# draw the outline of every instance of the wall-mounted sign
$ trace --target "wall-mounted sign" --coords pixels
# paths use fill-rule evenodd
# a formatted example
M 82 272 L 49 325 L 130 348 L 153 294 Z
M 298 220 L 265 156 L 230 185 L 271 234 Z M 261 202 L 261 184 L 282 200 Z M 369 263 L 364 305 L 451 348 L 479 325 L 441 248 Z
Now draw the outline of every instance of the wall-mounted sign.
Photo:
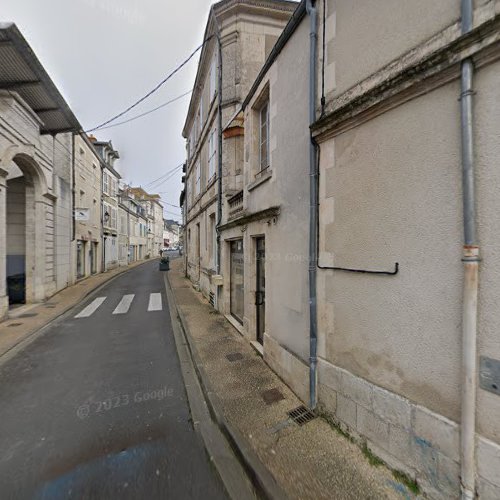
M 76 209 L 75 210 L 75 217 L 74 217 L 76 221 L 88 221 L 90 218 L 90 209 L 86 208 L 78 208 Z

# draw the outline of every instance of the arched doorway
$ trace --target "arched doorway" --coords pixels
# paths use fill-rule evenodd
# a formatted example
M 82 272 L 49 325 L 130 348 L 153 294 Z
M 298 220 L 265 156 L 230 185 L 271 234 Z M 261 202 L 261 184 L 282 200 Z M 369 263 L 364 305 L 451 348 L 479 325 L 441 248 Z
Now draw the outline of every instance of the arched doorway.
M 37 302 L 46 299 L 47 253 L 47 237 L 53 229 L 53 225 L 48 224 L 48 214 L 53 203 L 47 198 L 47 186 L 43 172 L 34 158 L 34 148 L 26 148 L 13 146 L 3 155 L 0 167 L 3 177 L 0 181 L 0 236 L 5 235 L 4 243 L 0 249 L 0 264 L 3 269 L 0 273 L 3 289 L 0 293 L 0 316 L 5 313 L 6 306 L 14 307 L 18 304 Z

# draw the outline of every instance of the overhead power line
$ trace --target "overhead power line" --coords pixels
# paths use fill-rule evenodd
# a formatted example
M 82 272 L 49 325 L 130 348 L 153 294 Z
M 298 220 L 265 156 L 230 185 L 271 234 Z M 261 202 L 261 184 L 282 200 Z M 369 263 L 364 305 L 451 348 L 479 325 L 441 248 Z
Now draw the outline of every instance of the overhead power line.
M 148 191 L 155 190 L 159 188 L 162 185 L 173 177 L 182 167 L 182 165 L 172 171 L 168 176 L 161 180 L 162 181 L 158 183 L 154 186 L 152 186 L 148 187 Z
M 166 77 L 159 83 L 150 91 L 131 105 L 121 112 L 97 126 L 85 132 L 92 132 L 102 128 L 112 122 L 124 115 L 133 109 L 145 100 L 156 92 L 179 71 L 195 56 L 197 52 L 201 50 L 204 46 L 213 36 L 213 35 L 203 41 L 189 56 Z
M 180 164 L 174 168 L 168 171 L 164 174 L 158 178 L 148 183 L 147 183 L 142 187 L 144 188 L 152 185 L 173 173 L 183 167 L 183 163 L 182 163 Z
M 148 115 L 161 109 L 165 107 L 170 104 L 171 104 L 192 93 L 192 90 L 191 90 L 179 96 L 160 105 L 148 111 L 126 120 L 113 124 L 103 127 L 99 128 L 99 130 L 105 130 L 125 124 L 131 122 Z
M 173 172 L 171 175 L 166 178 L 160 183 L 158 185 L 151 188 L 148 189 L 150 190 L 155 190 L 159 187 L 164 184 L 172 178 L 177 172 Z

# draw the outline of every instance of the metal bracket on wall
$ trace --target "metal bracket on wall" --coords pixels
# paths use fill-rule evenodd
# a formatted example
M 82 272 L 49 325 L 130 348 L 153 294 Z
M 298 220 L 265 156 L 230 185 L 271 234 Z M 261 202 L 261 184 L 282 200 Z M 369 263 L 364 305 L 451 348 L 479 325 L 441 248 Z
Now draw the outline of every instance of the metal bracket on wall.
M 334 270 L 339 271 L 356 273 L 371 274 L 383 275 L 394 276 L 399 273 L 399 263 L 395 263 L 394 271 L 380 271 L 364 270 L 347 268 L 322 266 L 318 265 L 318 268 L 324 270 Z

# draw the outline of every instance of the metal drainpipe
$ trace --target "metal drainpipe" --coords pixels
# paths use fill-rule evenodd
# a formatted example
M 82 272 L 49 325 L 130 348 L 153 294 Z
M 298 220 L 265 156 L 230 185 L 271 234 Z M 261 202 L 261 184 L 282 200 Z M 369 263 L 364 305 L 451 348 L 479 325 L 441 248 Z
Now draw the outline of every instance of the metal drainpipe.
M 212 5 L 212 10 L 216 31 L 216 37 L 218 49 L 218 121 L 218 164 L 217 181 L 218 185 L 217 208 L 217 220 L 216 229 L 217 235 L 216 239 L 217 249 L 217 261 L 216 265 L 217 271 L 217 275 L 221 276 L 221 243 L 220 226 L 222 223 L 222 197 L 223 189 L 222 178 L 223 170 L 222 145 L 223 141 L 222 122 L 222 97 L 223 74 L 222 75 L 223 61 L 221 35 L 220 28 Z M 221 287 L 217 286 L 216 300 L 217 302 L 217 309 L 220 310 L 219 304 Z
M 317 244 L 318 194 L 316 151 L 316 145 L 311 136 L 309 155 L 310 187 L 309 258 L 309 301 L 310 323 L 310 409 L 316 408 L 317 402 L 317 285 Z M 317 51 L 317 12 L 314 0 L 307 0 L 306 6 L 310 21 L 310 56 L 309 79 L 309 118 L 310 124 L 314 123 L 316 119 L 317 67 L 316 59 Z
M 76 229 L 75 212 L 76 204 L 75 200 L 76 192 L 75 166 L 75 149 L 76 151 L 75 142 L 75 138 L 76 132 L 72 132 L 72 168 L 71 172 L 72 180 L 71 178 L 72 190 L 72 236 L 71 241 L 74 242 L 76 237 Z
M 461 117 L 462 139 L 463 202 L 464 236 L 463 260 L 464 266 L 463 312 L 462 328 L 463 332 L 462 353 L 462 404 L 461 427 L 461 476 L 462 498 L 469 500 L 475 498 L 475 444 L 476 424 L 475 420 L 476 408 L 477 354 L 477 320 L 479 269 L 479 246 L 477 241 L 475 203 L 474 172 L 473 105 L 473 61 L 469 58 L 462 62 L 461 73 Z M 470 32 L 473 27 L 473 0 L 461 0 L 462 34 Z

